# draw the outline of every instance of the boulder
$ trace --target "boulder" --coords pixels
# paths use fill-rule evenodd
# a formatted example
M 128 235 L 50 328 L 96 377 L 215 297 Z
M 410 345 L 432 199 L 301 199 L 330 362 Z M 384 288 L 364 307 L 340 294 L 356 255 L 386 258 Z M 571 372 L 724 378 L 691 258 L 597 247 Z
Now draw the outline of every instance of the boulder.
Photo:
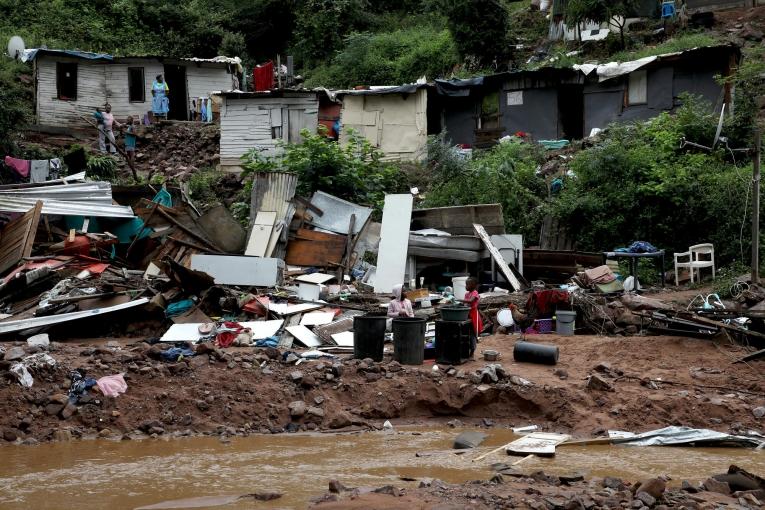
M 653 498 L 657 499 L 661 498 L 666 489 L 666 482 L 659 478 L 653 478 L 642 481 L 636 488 L 636 493 L 643 492 L 650 494 Z
M 16 347 L 11 347 L 5 352 L 4 359 L 6 361 L 17 361 L 22 359 L 26 354 L 24 347 L 14 346 Z
M 306 412 L 307 407 L 304 401 L 293 401 L 288 405 L 289 413 L 290 411 L 290 416 L 295 417 L 302 417 Z
M 453 446 L 454 449 L 469 449 L 477 447 L 484 441 L 487 435 L 481 432 L 475 431 L 466 431 L 461 433 L 455 438 Z

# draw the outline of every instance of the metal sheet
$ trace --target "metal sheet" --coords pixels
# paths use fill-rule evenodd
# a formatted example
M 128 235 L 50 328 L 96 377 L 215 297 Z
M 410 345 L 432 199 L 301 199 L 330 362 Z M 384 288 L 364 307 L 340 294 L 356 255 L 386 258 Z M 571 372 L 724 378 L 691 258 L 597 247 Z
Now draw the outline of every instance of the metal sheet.
M 322 344 L 321 339 L 313 332 L 303 325 L 287 326 L 286 331 L 295 337 L 296 340 L 307 347 L 316 347 Z
M 21 187 L 0 190 L 0 210 L 10 212 L 25 212 L 35 205 L 38 200 L 43 202 L 42 214 L 59 215 L 70 215 L 125 218 L 134 218 L 133 210 L 128 206 L 114 205 L 112 199 L 111 184 L 107 182 L 86 182 L 84 183 L 65 183 L 53 185 Z
M 296 209 L 292 201 L 295 195 L 298 181 L 298 175 L 285 172 L 263 172 L 255 175 L 253 182 L 253 190 L 251 196 L 251 223 L 253 223 L 259 211 L 276 211 L 276 219 L 273 230 L 267 245 L 265 256 L 284 259 L 286 251 L 286 233 Z
M 707 429 L 697 429 L 679 426 L 671 426 L 647 432 L 624 438 L 612 438 L 612 443 L 630 446 L 674 446 L 692 444 L 702 444 L 706 445 L 714 443 L 757 447 L 765 444 L 765 437 L 761 436 L 752 437 L 732 435 Z
M 133 210 L 128 206 L 89 204 L 81 202 L 68 202 L 43 198 L 14 199 L 10 199 L 0 196 L 0 211 L 11 212 L 24 212 L 30 209 L 39 200 L 43 202 L 42 214 L 52 215 L 73 216 L 105 217 L 116 218 L 134 218 Z
M 410 223 L 412 212 L 413 198 L 411 194 L 396 194 L 394 195 L 386 195 L 384 204 L 380 244 L 378 255 L 377 267 L 374 291 L 378 293 L 390 293 L 394 285 L 404 283 Z
M 285 262 L 279 259 L 242 256 L 230 256 L 193 254 L 191 258 L 191 269 L 204 272 L 213 277 L 216 284 L 271 287 L 279 283 Z
M 98 308 L 94 309 L 50 316 L 24 319 L 14 321 L 0 322 L 0 334 L 10 333 L 27 329 L 57 324 L 104 314 L 129 308 L 140 306 L 149 302 L 148 298 L 141 298 L 136 300 L 108 307 Z
M 311 222 L 314 226 L 340 234 L 348 234 L 351 214 L 355 214 L 354 234 L 358 234 L 366 223 L 372 212 L 371 208 L 363 207 L 341 199 L 320 191 L 316 192 L 311 200 L 311 204 L 323 211 L 322 217 L 315 213 Z

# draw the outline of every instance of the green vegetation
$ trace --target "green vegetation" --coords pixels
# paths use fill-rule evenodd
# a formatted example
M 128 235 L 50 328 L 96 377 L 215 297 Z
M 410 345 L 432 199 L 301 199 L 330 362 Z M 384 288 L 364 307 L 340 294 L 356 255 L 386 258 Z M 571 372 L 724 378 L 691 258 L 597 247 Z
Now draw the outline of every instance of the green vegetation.
M 306 196 L 318 190 L 324 191 L 352 202 L 372 206 L 381 212 L 385 194 L 398 192 L 407 190 L 407 179 L 397 166 L 382 161 L 382 152 L 375 148 L 363 137 L 348 129 L 349 141 L 346 145 L 340 145 L 327 138 L 325 129 L 320 129 L 318 134 L 312 134 L 307 130 L 302 130 L 303 144 L 283 144 L 283 154 L 276 157 L 265 157 L 254 149 L 243 157 L 243 178 L 248 179 L 256 172 L 283 171 L 299 174 L 298 194 Z M 251 180 L 245 190 L 245 196 L 249 196 Z
M 424 207 L 436 207 L 485 203 L 498 203 L 502 205 L 507 232 L 522 233 L 529 244 L 537 243 L 541 218 L 539 208 L 547 194 L 544 180 L 534 175 L 542 155 L 538 146 L 515 140 L 504 142 L 485 152 L 477 152 L 472 159 L 464 159 L 454 147 L 449 146 L 442 135 L 430 139 L 428 146 L 428 164 L 432 171 L 433 181 L 425 199 Z
M 0 153 L 7 154 L 14 153 L 18 128 L 26 123 L 30 117 L 32 97 L 31 91 L 21 85 L 17 76 L 26 70 L 24 66 L 4 58 L 0 58 Z
M 722 42 L 715 34 L 707 32 L 688 32 L 677 36 L 654 46 L 641 46 L 631 50 L 623 51 L 612 54 L 609 58 L 610 61 L 624 62 L 657 55 L 683 51 L 699 47 L 713 46 Z
M 454 43 L 448 31 L 427 26 L 419 28 L 410 28 L 380 33 L 356 33 L 347 37 L 345 48 L 337 53 L 328 65 L 322 65 L 310 72 L 307 87 L 330 84 L 345 88 L 359 85 L 382 84 L 401 84 L 410 82 L 420 76 L 442 76 L 458 64 L 459 60 Z

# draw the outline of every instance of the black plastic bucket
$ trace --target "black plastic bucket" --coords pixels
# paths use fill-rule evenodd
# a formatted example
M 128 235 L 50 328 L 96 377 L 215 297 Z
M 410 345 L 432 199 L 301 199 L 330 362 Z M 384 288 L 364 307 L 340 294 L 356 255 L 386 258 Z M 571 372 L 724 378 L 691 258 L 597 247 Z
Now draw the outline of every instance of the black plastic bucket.
M 424 343 L 426 328 L 426 323 L 425 319 L 419 318 L 395 318 L 392 322 L 392 327 L 394 343 L 394 359 L 402 364 L 415 365 L 419 365 L 423 364 L 424 356 Z
M 385 333 L 387 320 L 387 316 L 368 316 L 355 316 L 353 322 L 354 344 L 354 357 L 360 359 L 370 358 L 377 362 L 382 361 L 383 357 Z
M 537 344 L 524 341 L 520 341 L 515 344 L 513 354 L 515 362 L 525 362 L 552 365 L 556 365 L 559 355 L 559 347 L 552 345 Z

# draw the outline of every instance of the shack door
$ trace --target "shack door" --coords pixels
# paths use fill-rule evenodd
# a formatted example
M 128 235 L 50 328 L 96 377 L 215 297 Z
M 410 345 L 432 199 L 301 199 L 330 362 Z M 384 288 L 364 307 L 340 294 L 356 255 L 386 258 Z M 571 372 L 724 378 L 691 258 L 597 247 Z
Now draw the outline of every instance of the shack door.
M 185 66 L 173 65 L 166 64 L 164 67 L 164 76 L 169 88 L 169 108 L 168 119 L 185 121 L 188 120 L 188 99 L 186 69 Z
M 584 138 L 584 97 L 583 86 L 579 85 L 562 85 L 558 89 L 559 128 L 558 137 L 570 140 L 578 140 Z

